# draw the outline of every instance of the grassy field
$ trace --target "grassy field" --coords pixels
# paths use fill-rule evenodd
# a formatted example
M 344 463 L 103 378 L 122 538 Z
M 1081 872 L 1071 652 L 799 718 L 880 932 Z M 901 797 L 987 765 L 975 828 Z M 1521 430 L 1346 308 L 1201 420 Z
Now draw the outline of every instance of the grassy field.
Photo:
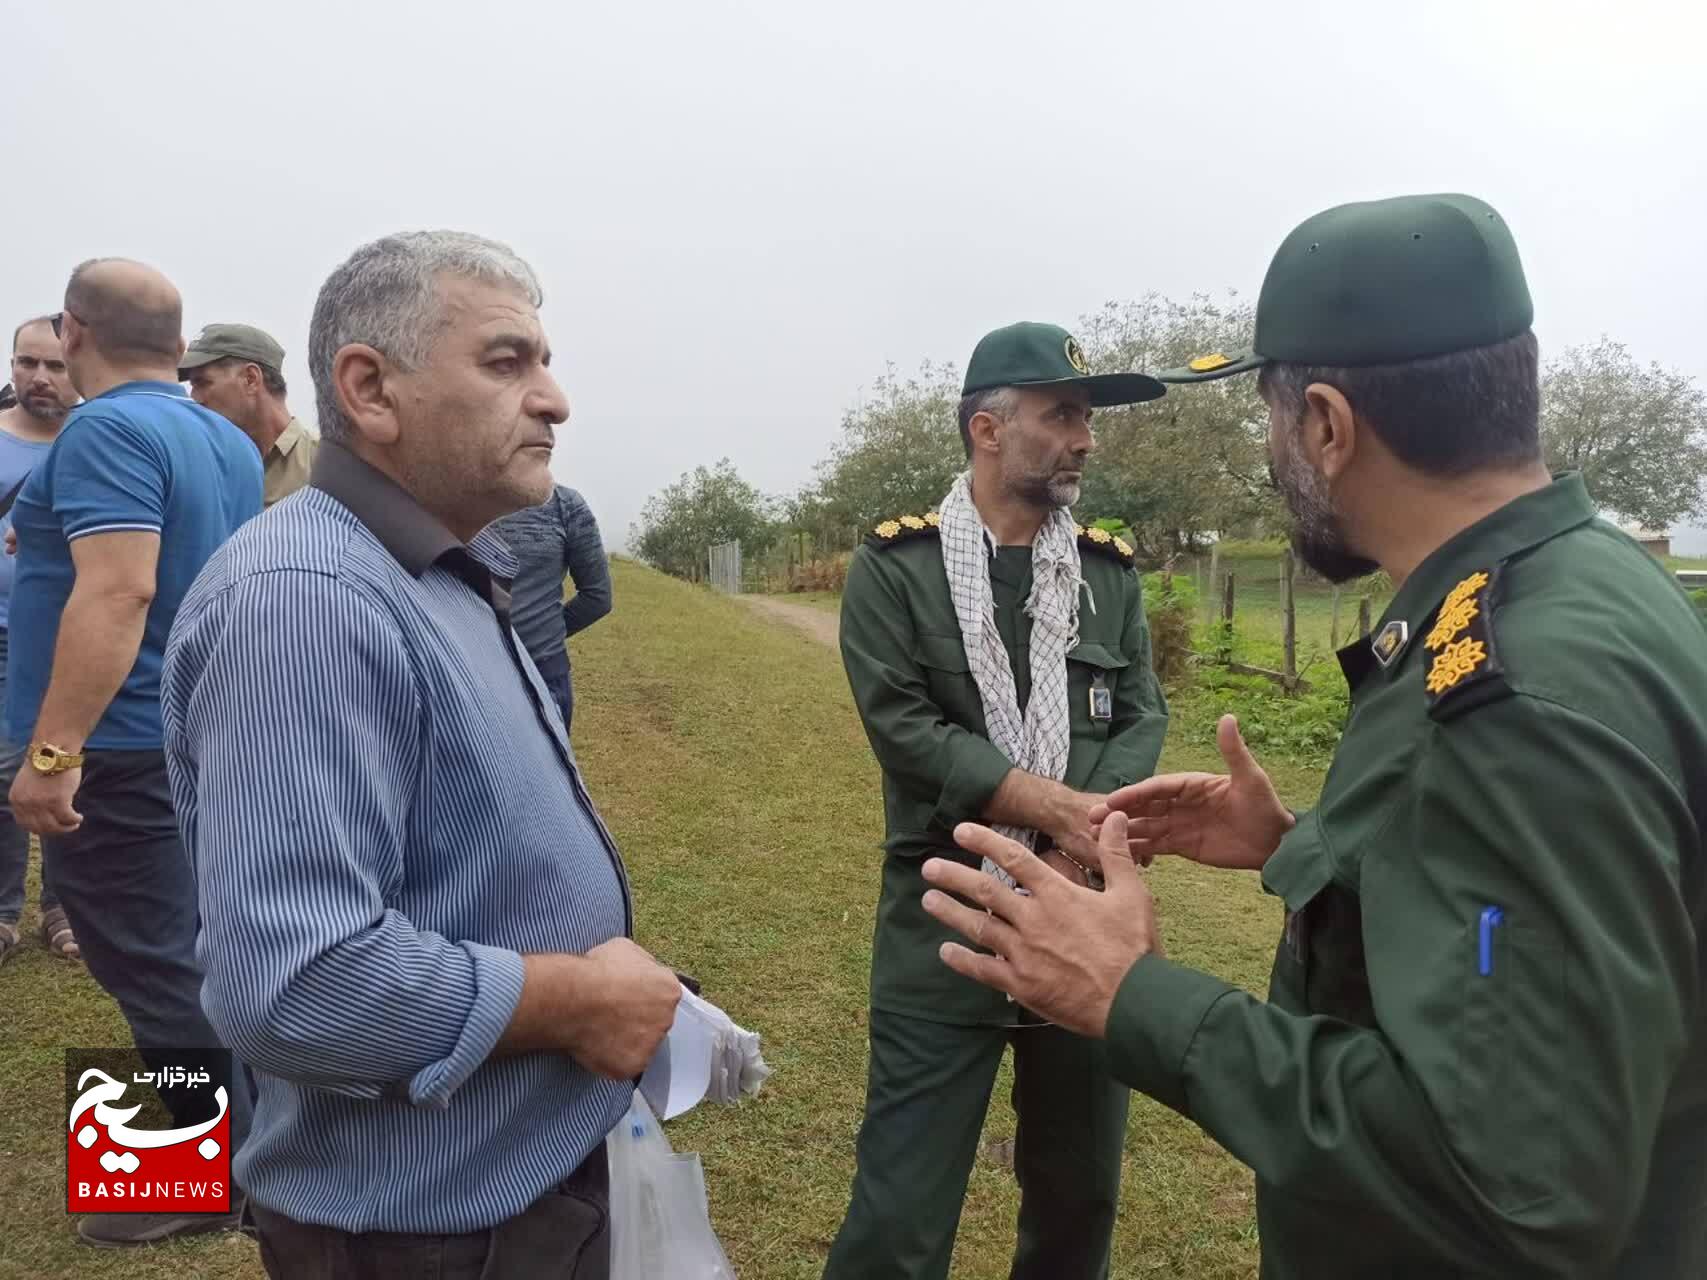
M 844 1207 L 863 1093 L 866 980 L 880 861 L 880 781 L 833 652 L 793 630 L 762 621 L 738 603 L 618 561 L 615 613 L 575 641 L 578 751 L 593 793 L 621 843 L 635 882 L 640 941 L 670 963 L 701 978 L 707 996 L 761 1035 L 774 1074 L 760 1098 L 737 1109 L 703 1108 L 669 1126 L 674 1144 L 703 1154 L 715 1225 L 742 1280 L 816 1277 Z M 0 1203 L 11 1208 L 0 1241 L 0 1280 L 68 1276 L 193 1280 L 261 1275 L 253 1244 L 234 1237 L 111 1255 L 76 1246 L 63 1206 L 63 1088 L 60 1047 L 125 1043 L 123 1020 L 84 973 L 31 948 L 0 970 L 0 1156 Z M 1116 1276 L 1254 1277 L 1257 1258 L 1249 1174 L 1190 1124 L 1146 1099 L 1135 1099 L 1127 1143 L 1124 1206 L 1115 1249 Z M 1170 955 L 1256 989 L 1265 981 L 1280 914 L 1253 878 L 1165 862 L 1154 873 Z M 981 1160 L 968 1194 L 953 1274 L 970 1278 L 1005 1276 L 1018 1195 L 1011 1173 Z M 1289 803 L 1310 803 L 1321 782 L 1316 771 L 1271 763 Z M 1005 1072 L 990 1112 L 987 1138 L 1013 1135 Z M 1165 768 L 1213 767 L 1200 747 L 1169 747 Z

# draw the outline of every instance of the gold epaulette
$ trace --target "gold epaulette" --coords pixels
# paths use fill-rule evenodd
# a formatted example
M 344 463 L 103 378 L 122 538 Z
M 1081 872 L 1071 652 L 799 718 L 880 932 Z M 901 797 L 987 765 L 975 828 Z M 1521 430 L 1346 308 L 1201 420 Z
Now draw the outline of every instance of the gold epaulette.
M 922 516 L 904 515 L 883 521 L 874 527 L 866 536 L 865 540 L 868 545 L 883 547 L 892 546 L 922 536 L 940 534 L 941 519 L 940 514 L 930 510 Z
M 1114 559 L 1127 568 L 1135 565 L 1135 550 L 1123 539 L 1101 528 L 1074 525 L 1081 549 L 1090 549 Z
M 1430 657 L 1425 661 L 1425 686 L 1430 716 L 1440 719 L 1509 692 L 1496 644 L 1492 617 L 1497 601 L 1500 572 L 1498 565 L 1474 572 L 1459 582 L 1439 605 L 1423 643 Z

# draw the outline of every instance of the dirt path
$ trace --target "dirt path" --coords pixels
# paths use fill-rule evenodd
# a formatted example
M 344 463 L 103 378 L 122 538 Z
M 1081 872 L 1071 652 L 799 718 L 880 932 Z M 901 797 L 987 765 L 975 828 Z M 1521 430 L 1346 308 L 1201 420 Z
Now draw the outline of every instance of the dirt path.
M 804 632 L 832 649 L 838 648 L 839 628 L 837 614 L 807 605 L 790 603 L 764 595 L 743 595 L 738 598 L 757 612 L 773 619 L 782 621 Z

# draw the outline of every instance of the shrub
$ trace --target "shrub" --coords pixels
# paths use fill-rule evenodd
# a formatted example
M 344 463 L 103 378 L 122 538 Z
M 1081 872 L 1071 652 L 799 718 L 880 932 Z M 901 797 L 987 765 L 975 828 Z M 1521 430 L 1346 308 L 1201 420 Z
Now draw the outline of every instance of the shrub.
M 1194 662 L 1193 634 L 1198 600 L 1197 586 L 1191 578 L 1164 572 L 1147 576 L 1144 580 L 1144 605 L 1151 635 L 1153 668 L 1164 685 L 1176 686 L 1189 676 Z
M 1206 666 L 1193 686 L 1175 698 L 1177 714 L 1173 722 L 1194 744 L 1214 748 L 1216 724 L 1222 714 L 1237 714 L 1244 739 L 1260 758 L 1266 753 L 1302 764 L 1325 767 L 1334 753 L 1349 707 L 1348 692 L 1342 680 L 1324 681 L 1306 694 L 1288 695 L 1265 677 L 1240 675 Z
M 844 588 L 852 552 L 819 558 L 815 558 L 805 563 L 791 567 L 787 588 L 789 592 L 819 592 L 840 594 Z

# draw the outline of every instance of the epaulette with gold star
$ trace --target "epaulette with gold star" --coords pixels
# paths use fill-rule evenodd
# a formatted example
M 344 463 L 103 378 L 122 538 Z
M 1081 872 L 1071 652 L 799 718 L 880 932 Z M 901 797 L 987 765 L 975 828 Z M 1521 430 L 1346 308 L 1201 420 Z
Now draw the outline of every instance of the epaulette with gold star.
M 1498 602 L 1500 568 L 1495 566 L 1474 572 L 1457 584 L 1437 609 L 1423 642 L 1425 651 L 1425 686 L 1430 716 L 1441 720 L 1510 692 L 1500 660 L 1491 617 Z
M 1123 539 L 1101 528 L 1074 525 L 1081 551 L 1088 549 L 1115 559 L 1125 567 L 1133 567 L 1135 563 L 1135 550 Z
M 940 534 L 941 518 L 939 512 L 929 511 L 922 516 L 904 515 L 883 521 L 874 527 L 865 537 L 865 543 L 879 548 L 892 546 L 922 536 Z

